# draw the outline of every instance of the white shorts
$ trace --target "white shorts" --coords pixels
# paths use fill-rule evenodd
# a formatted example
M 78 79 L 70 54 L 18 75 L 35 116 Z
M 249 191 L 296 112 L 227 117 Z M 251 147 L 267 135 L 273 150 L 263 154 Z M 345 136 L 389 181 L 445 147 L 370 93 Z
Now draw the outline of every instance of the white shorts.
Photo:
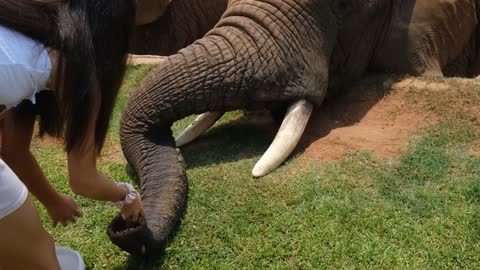
M 26 187 L 23 183 L 8 166 L 4 161 L 0 159 L 0 219 L 1 219 L 9 215 L 22 206 L 26 199 L 28 194 L 28 191 Z

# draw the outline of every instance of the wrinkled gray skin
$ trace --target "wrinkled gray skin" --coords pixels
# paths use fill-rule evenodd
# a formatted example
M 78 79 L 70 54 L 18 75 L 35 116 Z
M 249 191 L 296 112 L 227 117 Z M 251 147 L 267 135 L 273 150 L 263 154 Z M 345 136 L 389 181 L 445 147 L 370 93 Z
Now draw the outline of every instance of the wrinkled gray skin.
M 325 96 L 339 91 L 364 75 L 367 70 L 385 71 L 418 75 L 454 75 L 471 77 L 479 73 L 479 50 L 480 38 L 477 22 L 479 0 L 442 1 L 434 0 L 263 0 L 231 0 L 219 23 L 201 39 L 170 57 L 151 72 L 132 95 L 124 112 L 121 125 L 121 142 L 125 156 L 140 178 L 148 225 L 121 231 L 124 241 L 118 245 L 133 254 L 141 254 L 143 244 L 145 253 L 156 257 L 166 245 L 166 241 L 173 233 L 186 206 L 187 180 L 181 154 L 176 150 L 170 127 L 175 121 L 190 115 L 211 111 L 225 111 L 262 106 L 269 107 L 305 98 L 316 106 L 320 106 Z

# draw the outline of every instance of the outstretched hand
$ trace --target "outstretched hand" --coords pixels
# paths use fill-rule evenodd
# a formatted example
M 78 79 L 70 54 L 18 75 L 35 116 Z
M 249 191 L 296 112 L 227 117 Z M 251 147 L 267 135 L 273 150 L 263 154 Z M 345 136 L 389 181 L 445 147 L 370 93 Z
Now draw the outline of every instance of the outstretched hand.
M 140 196 L 137 191 L 137 195 L 136 197 L 132 202 L 127 204 L 127 203 L 122 206 L 121 211 L 121 215 L 124 220 L 131 224 L 141 224 L 145 223 L 145 214 L 142 202 L 141 201 Z
M 68 196 L 64 194 L 59 194 L 58 200 L 50 206 L 46 207 L 49 214 L 53 222 L 53 226 L 57 226 L 59 223 L 65 226 L 69 223 L 75 223 L 78 217 L 81 217 L 81 211 L 80 213 L 77 203 L 73 199 Z

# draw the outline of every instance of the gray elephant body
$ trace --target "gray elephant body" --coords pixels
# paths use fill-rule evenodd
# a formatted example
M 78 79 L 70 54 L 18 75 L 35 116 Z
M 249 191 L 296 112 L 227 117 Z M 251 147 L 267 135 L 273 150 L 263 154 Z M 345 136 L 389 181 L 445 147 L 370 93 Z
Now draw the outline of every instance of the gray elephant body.
M 353 0 L 230 0 L 225 12 L 218 23 L 202 38 L 170 57 L 151 72 L 132 95 L 124 112 L 121 127 L 122 146 L 127 159 L 139 175 L 147 216 L 147 225 L 141 228 L 131 228 L 122 232 L 124 237 L 120 246 L 131 253 L 141 254 L 140 246 L 144 246 L 146 253 L 155 253 L 165 247 L 167 238 L 172 234 L 186 205 L 187 183 L 183 162 L 170 131 L 172 123 L 189 115 L 213 111 L 228 111 L 237 109 L 288 103 L 304 98 L 319 107 L 325 96 L 337 92 L 363 76 L 368 70 L 425 75 L 450 75 L 472 77 L 479 73 L 480 41 L 478 22 L 480 4 L 478 0 L 382 0 L 375 1 Z

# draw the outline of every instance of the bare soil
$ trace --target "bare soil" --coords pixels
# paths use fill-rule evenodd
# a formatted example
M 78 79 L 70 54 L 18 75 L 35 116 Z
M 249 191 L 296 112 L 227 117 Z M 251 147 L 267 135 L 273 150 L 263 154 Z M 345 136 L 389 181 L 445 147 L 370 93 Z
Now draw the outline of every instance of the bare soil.
M 418 79 L 409 78 L 397 82 L 387 81 L 383 83 L 385 89 L 371 88 L 363 86 L 356 86 L 347 93 L 327 102 L 313 114 L 301 143 L 305 156 L 321 160 L 337 160 L 354 151 L 371 151 L 373 156 L 382 160 L 396 158 L 406 147 L 408 142 L 417 136 L 417 131 L 437 122 L 437 116 L 425 109 L 421 102 L 412 103 L 408 97 L 410 87 L 428 88 L 445 90 L 448 85 L 434 85 L 426 83 Z
M 469 154 L 473 156 L 480 156 L 480 140 L 479 140 L 475 142 L 474 142 L 472 146 L 469 150 Z
M 345 155 L 357 151 L 367 151 L 372 153 L 375 158 L 382 160 L 389 160 L 397 158 L 407 147 L 407 143 L 418 136 L 419 130 L 437 123 L 450 115 L 457 114 L 456 118 L 470 123 L 480 130 L 480 96 L 478 91 L 471 91 L 470 87 L 480 85 L 479 81 L 463 79 L 450 79 L 448 83 L 420 78 L 386 78 L 364 80 L 344 93 L 325 101 L 321 107 L 314 111 L 304 134 L 296 151 L 302 153 L 305 158 L 311 158 L 324 161 L 330 161 L 342 159 Z M 270 134 L 273 139 L 278 127 L 267 112 L 258 114 L 254 113 L 249 115 L 246 120 Z M 115 142 L 107 144 L 101 160 L 113 160 L 120 163 L 125 163 L 119 143 Z M 47 136 L 43 139 L 35 138 L 39 143 L 45 145 L 60 145 L 61 140 Z M 471 155 L 480 156 L 480 143 L 475 144 L 468 150 Z
M 46 135 L 44 135 L 41 139 L 38 135 L 37 137 L 38 131 L 38 123 L 36 123 L 34 131 L 33 143 L 37 145 L 52 146 L 62 145 L 63 141 L 61 138 L 57 138 Z
M 138 55 L 130 54 L 128 58 L 128 64 L 134 65 L 145 64 L 157 64 L 167 59 L 168 58 L 164 56 L 150 55 Z
M 100 157 L 100 163 L 109 163 L 126 164 L 126 161 L 123 154 L 120 143 L 116 141 L 107 140 L 106 142 L 103 150 Z

